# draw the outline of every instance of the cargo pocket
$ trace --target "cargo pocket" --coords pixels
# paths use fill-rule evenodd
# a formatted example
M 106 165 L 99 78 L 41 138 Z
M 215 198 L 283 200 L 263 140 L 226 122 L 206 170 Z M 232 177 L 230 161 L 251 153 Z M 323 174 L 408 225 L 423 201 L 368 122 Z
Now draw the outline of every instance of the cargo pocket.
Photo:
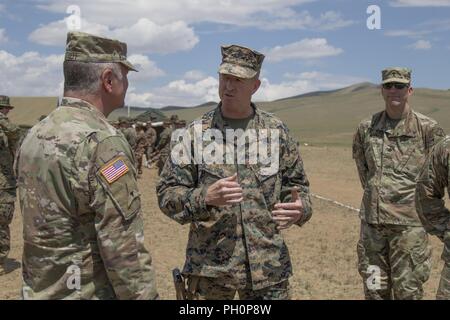
M 412 248 L 410 251 L 410 256 L 412 261 L 413 273 L 415 278 L 422 284 L 428 280 L 430 275 L 431 269 L 431 258 L 432 252 L 430 244 L 428 242 L 426 233 L 423 237 L 423 242 L 420 246 Z M 426 231 L 421 231 L 424 233 Z

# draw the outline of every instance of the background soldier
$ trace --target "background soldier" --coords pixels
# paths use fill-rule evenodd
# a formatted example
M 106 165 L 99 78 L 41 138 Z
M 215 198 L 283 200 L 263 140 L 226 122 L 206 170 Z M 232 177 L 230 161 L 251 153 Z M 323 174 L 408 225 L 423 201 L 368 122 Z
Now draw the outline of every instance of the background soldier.
M 221 101 L 217 108 L 187 126 L 192 138 L 194 125 L 198 123 L 203 130 L 214 129 L 220 130 L 225 138 L 225 129 L 272 129 L 279 133 L 279 140 L 274 147 L 279 146 L 279 154 L 274 155 L 279 162 L 278 170 L 267 175 L 262 173 L 267 164 L 248 164 L 235 160 L 234 164 L 176 164 L 170 156 L 163 169 L 157 189 L 160 209 L 169 217 L 182 224 L 191 223 L 190 231 L 183 274 L 188 277 L 188 295 L 190 299 L 233 299 L 237 290 L 241 299 L 289 299 L 288 279 L 292 272 L 289 253 L 280 231 L 294 224 L 300 226 L 310 219 L 312 213 L 309 195 L 309 183 L 304 172 L 303 163 L 294 139 L 289 135 L 287 127 L 278 118 L 257 108 L 250 99 L 260 86 L 259 73 L 264 56 L 256 51 L 236 45 L 222 47 L 222 63 L 219 70 L 219 94 Z M 249 142 L 243 151 L 249 156 Z
M 114 110 L 123 106 L 128 84 L 127 74 L 129 70 L 137 71 L 126 59 L 126 43 L 77 32 L 68 32 L 64 68 L 64 97 L 60 106 L 30 130 L 21 147 L 18 162 L 19 191 L 24 227 L 23 278 L 23 298 L 28 299 L 150 299 L 157 297 L 150 254 L 145 248 L 140 194 L 137 187 L 134 157 L 129 145 L 122 135 L 108 123 L 106 117 Z
M 8 112 L 14 108 L 10 103 L 9 97 L 0 94 L 0 276 L 8 271 L 5 264 L 7 256 L 10 250 L 10 231 L 9 226 L 12 220 L 14 209 L 14 205 L 16 194 L 16 180 L 13 171 L 13 165 L 15 152 L 20 140 L 21 132 L 19 127 L 9 122 L 7 116 Z
M 434 120 L 412 110 L 408 101 L 413 92 L 411 85 L 411 70 L 404 68 L 389 68 L 382 71 L 382 84 L 381 93 L 385 101 L 385 110 L 375 114 L 369 119 L 361 122 L 354 137 L 353 146 L 353 154 L 364 191 L 360 212 L 361 224 L 360 238 L 358 245 L 359 271 L 363 279 L 366 299 L 421 299 L 423 295 L 423 283 L 429 279 L 431 253 L 428 238 L 415 209 L 414 198 L 415 180 L 427 154 L 432 146 L 444 136 L 443 131 Z
M 145 151 L 147 162 L 147 166 L 150 167 L 151 161 L 151 155 L 154 151 L 154 149 L 157 137 L 157 133 L 155 129 L 152 126 L 152 121 L 148 121 L 146 126 L 145 137 L 147 139 L 147 143 L 146 145 L 147 147 Z
M 143 174 L 142 173 L 142 168 L 143 156 L 147 147 L 148 141 L 148 140 L 145 134 L 146 126 L 141 122 L 137 122 L 136 125 L 136 146 L 134 152 L 135 152 L 136 160 L 136 165 L 138 172 L 138 177 Z
M 170 155 L 170 148 L 171 136 L 174 129 L 176 119 L 175 121 L 172 117 L 170 121 L 165 121 L 164 123 L 165 129 L 161 133 L 159 139 L 155 148 L 155 155 L 153 161 L 157 160 L 158 174 L 160 175 L 165 163 L 167 159 Z
M 132 127 L 130 118 L 125 117 L 119 117 L 118 122 L 119 120 L 119 126 L 120 130 L 128 142 L 131 147 L 132 150 L 135 150 L 136 146 L 136 141 L 137 137 L 136 130 Z
M 449 193 L 450 165 L 450 138 L 448 136 L 435 146 L 427 160 L 419 176 L 416 188 L 416 207 L 420 218 L 426 231 L 433 235 L 436 235 L 444 244 L 444 249 L 441 257 L 445 263 L 441 274 L 441 278 L 436 297 L 438 299 L 450 300 L 450 212 L 445 206 L 445 187 Z

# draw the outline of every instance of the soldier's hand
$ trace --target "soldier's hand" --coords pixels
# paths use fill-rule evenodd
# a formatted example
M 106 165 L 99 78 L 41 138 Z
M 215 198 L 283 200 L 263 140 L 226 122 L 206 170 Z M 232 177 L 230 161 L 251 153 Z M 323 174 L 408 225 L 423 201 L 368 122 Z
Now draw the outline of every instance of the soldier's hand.
M 207 205 L 216 206 L 221 206 L 232 205 L 243 201 L 243 191 L 238 182 L 237 181 L 237 174 L 233 174 L 235 175 L 225 178 L 221 179 L 215 182 L 215 183 L 208 187 L 206 196 L 205 201 Z
M 298 189 L 294 187 L 291 191 L 291 195 L 292 197 L 291 202 L 285 203 L 277 203 L 274 207 L 275 210 L 272 211 L 273 219 L 277 224 L 277 229 L 280 230 L 285 229 L 289 227 L 293 224 L 300 220 L 303 215 L 303 205 L 298 193 Z

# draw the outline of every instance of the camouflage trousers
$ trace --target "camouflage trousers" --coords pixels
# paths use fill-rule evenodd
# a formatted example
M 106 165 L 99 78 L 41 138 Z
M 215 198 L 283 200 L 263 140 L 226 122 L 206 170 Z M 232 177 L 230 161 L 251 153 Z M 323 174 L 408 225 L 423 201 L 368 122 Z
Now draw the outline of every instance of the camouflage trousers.
M 439 300 L 450 300 L 450 230 L 447 231 L 444 237 L 444 250 L 441 257 L 444 261 L 444 266 L 441 275 L 439 286 L 436 297 Z
M 142 174 L 142 172 L 143 158 L 144 152 L 138 151 L 135 154 L 136 160 L 136 164 L 137 170 L 139 174 Z
M 14 203 L 0 203 L 0 264 L 3 264 L 10 251 L 10 230 L 9 225 L 12 221 L 14 210 Z
M 364 290 L 366 299 L 386 300 L 393 299 L 400 299 L 417 300 L 423 298 L 423 284 L 428 280 L 431 269 L 431 249 L 428 239 L 428 235 L 422 227 L 387 225 L 373 225 L 362 222 L 359 242 L 357 248 L 359 263 L 358 269 L 364 283 Z
M 289 281 L 287 280 L 269 287 L 258 290 L 252 290 L 251 288 L 235 289 L 223 286 L 223 281 L 218 282 L 218 279 L 199 276 L 189 276 L 187 280 L 187 300 L 233 300 L 237 292 L 240 300 L 290 300 L 290 292 Z
M 161 154 L 159 158 L 158 159 L 157 163 L 158 171 L 158 175 L 160 175 L 162 170 L 164 167 L 166 161 L 168 157 L 168 156 Z

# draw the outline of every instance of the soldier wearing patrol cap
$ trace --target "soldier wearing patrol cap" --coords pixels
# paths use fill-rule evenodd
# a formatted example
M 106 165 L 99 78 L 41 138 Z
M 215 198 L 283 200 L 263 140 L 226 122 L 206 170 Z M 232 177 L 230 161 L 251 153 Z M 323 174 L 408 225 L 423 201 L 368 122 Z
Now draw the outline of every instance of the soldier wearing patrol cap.
M 421 299 L 423 295 L 423 283 L 428 280 L 431 266 L 431 253 L 428 238 L 416 211 L 414 197 L 417 176 L 426 156 L 434 145 L 444 137 L 444 132 L 436 121 L 413 110 L 409 103 L 409 98 L 413 93 L 411 82 L 411 69 L 395 67 L 382 70 L 381 93 L 385 102 L 385 109 L 359 124 L 353 142 L 353 154 L 364 191 L 360 212 L 361 224 L 360 238 L 357 248 L 359 263 L 359 271 L 363 279 L 366 299 Z
M 198 127 L 204 132 L 210 129 L 219 130 L 224 138 L 231 131 L 238 135 L 241 130 L 251 130 L 269 129 L 279 134 L 278 139 L 269 142 L 265 140 L 268 149 L 272 150 L 278 165 L 272 170 L 264 170 L 275 163 L 266 164 L 259 161 L 254 165 L 237 158 L 237 153 L 245 154 L 245 160 L 250 157 L 249 143 L 232 153 L 234 157 L 233 163 L 227 160 L 225 151 L 218 162 L 195 162 L 188 164 L 181 163 L 170 157 L 166 161 L 157 190 L 160 209 L 169 217 L 181 224 L 191 223 L 183 274 L 187 279 L 187 295 L 189 299 L 233 299 L 237 291 L 240 299 L 286 299 L 290 297 L 288 280 L 292 273 L 292 268 L 288 250 L 280 230 L 294 225 L 301 226 L 310 219 L 312 212 L 309 194 L 309 184 L 296 143 L 284 123 L 273 115 L 259 109 L 250 99 L 260 86 L 259 75 L 264 55 L 252 49 L 237 45 L 222 46 L 222 62 L 219 68 L 219 96 L 221 101 L 218 107 L 186 126 L 192 140 Z M 192 141 L 190 145 L 203 144 L 203 151 L 211 141 Z M 216 139 L 215 144 L 220 146 L 222 141 Z M 195 158 L 193 147 L 191 157 Z
M 21 147 L 18 162 L 18 183 L 24 228 L 23 277 L 23 299 L 153 299 L 157 297 L 154 274 L 150 254 L 145 248 L 140 194 L 137 186 L 135 161 L 132 150 L 122 134 L 109 124 L 106 118 L 112 111 L 123 106 L 128 85 L 127 74 L 130 70 L 137 71 L 126 58 L 127 51 L 125 43 L 80 32 L 69 32 L 67 36 L 66 54 L 64 64 L 64 95 L 61 105 L 30 130 Z
M 7 256 L 10 250 L 10 231 L 9 226 L 12 220 L 14 209 L 14 204 L 16 196 L 16 180 L 13 171 L 14 154 L 19 143 L 21 132 L 19 127 L 11 123 L 6 116 L 10 110 L 14 108 L 10 103 L 9 97 L 4 95 L 0 95 L 0 276 L 8 271 L 7 265 L 5 264 Z

